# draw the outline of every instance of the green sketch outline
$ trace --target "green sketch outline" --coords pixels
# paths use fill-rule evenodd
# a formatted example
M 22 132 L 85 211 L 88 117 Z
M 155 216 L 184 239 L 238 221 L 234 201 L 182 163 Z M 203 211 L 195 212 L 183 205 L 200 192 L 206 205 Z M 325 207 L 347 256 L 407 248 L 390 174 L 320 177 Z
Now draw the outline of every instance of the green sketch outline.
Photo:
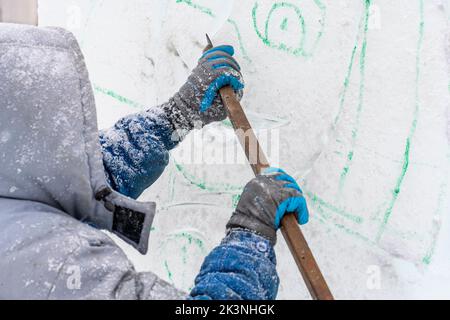
M 159 243 L 158 247 L 158 251 L 162 252 L 163 250 L 169 242 L 174 240 L 183 239 L 187 241 L 181 248 L 181 257 L 183 265 L 186 266 L 188 257 L 187 252 L 187 246 L 195 245 L 198 250 L 204 255 L 208 253 L 206 249 L 205 242 L 201 234 L 195 235 L 199 231 L 190 229 L 188 230 L 181 230 L 172 232 L 166 235 L 166 237 Z M 170 267 L 167 259 L 164 259 L 163 266 L 169 280 L 174 285 L 173 273 L 170 269 Z M 185 278 L 184 273 L 182 278 Z
M 417 44 L 416 57 L 416 68 L 415 91 L 415 103 L 414 107 L 413 120 L 407 137 L 401 173 L 398 178 L 394 189 L 392 192 L 392 198 L 388 207 L 385 212 L 382 225 L 381 225 L 375 241 L 379 242 L 392 214 L 395 205 L 401 190 L 401 188 L 409 167 L 410 155 L 411 142 L 414 136 L 417 127 L 418 117 L 421 105 L 420 103 L 419 84 L 421 76 L 421 52 L 423 45 L 425 21 L 424 18 L 424 0 L 419 0 L 419 9 L 420 19 L 418 31 L 419 35 Z
M 313 0 L 322 13 L 320 21 L 321 28 L 317 34 L 310 52 L 305 51 L 305 44 L 307 33 L 306 25 L 300 8 L 292 3 L 288 2 L 280 2 L 274 3 L 269 11 L 268 15 L 264 24 L 264 34 L 262 34 L 258 27 L 257 12 L 259 5 L 256 0 L 252 10 L 252 15 L 253 27 L 259 39 L 267 46 L 274 49 L 288 53 L 296 57 L 311 57 L 314 53 L 324 33 L 326 17 L 326 6 L 319 0 Z M 296 48 L 289 47 L 282 43 L 277 44 L 276 42 L 270 40 L 269 33 L 269 27 L 273 13 L 280 8 L 288 8 L 293 9 L 299 19 L 301 33 L 299 46 Z
M 347 176 L 353 161 L 355 150 L 356 142 L 358 138 L 359 131 L 361 123 L 360 123 L 364 105 L 365 81 L 365 67 L 367 48 L 367 37 L 369 20 L 370 16 L 370 12 L 371 0 L 365 0 L 364 10 L 363 35 L 363 40 L 360 55 L 360 62 L 359 66 L 360 72 L 358 104 L 356 112 L 356 119 L 352 131 L 350 150 L 348 151 L 345 164 L 341 172 L 340 176 L 339 185 L 339 189 L 342 190 Z

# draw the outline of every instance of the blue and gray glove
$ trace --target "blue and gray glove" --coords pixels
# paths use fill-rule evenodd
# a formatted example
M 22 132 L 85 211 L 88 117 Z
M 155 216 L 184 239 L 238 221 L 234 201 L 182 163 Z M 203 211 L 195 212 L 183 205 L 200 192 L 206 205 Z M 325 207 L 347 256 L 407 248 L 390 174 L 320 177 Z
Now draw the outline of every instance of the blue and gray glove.
M 234 53 L 233 47 L 229 46 L 219 46 L 206 51 L 199 60 L 197 67 L 193 70 L 187 81 L 164 108 L 175 129 L 188 131 L 198 125 L 203 126 L 215 121 L 220 121 L 226 119 L 227 113 L 219 95 L 219 89 L 229 85 L 233 87 L 239 100 L 242 98 L 243 93 L 244 83 L 239 64 L 233 57 Z
M 261 235 L 270 240 L 274 246 L 276 242 L 276 231 L 280 228 L 282 219 L 286 213 L 295 213 L 297 217 L 299 224 L 306 224 L 309 218 L 309 214 L 306 202 L 301 189 L 293 178 L 280 169 L 273 168 L 269 168 L 261 175 L 259 175 L 248 183 L 245 187 L 235 211 L 227 224 L 227 230 L 240 229 L 244 229 L 249 230 Z

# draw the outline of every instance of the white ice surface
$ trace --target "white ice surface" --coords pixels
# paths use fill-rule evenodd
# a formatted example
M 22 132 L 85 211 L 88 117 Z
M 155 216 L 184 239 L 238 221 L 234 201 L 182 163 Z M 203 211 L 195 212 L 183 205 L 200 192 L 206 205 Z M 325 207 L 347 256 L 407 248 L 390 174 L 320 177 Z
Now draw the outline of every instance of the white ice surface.
M 205 44 L 204 32 L 214 33 L 220 24 L 224 24 L 214 37 L 215 43 L 229 43 L 235 46 L 247 84 L 243 103 L 256 129 L 268 128 L 280 137 L 280 154 L 272 159 L 299 179 L 307 196 L 313 219 L 303 229 L 336 298 L 450 298 L 450 247 L 449 176 L 450 152 L 449 69 L 449 4 L 442 0 L 373 0 L 367 8 L 364 1 L 336 0 L 290 0 L 284 7 L 271 0 L 235 1 L 228 21 L 223 16 L 231 3 L 226 0 L 130 0 L 39 0 L 39 24 L 62 26 L 74 32 L 82 45 L 96 92 L 100 128 L 109 126 L 122 116 L 166 101 L 184 82 Z M 222 238 L 225 224 L 242 187 L 252 176 L 248 165 L 183 164 L 183 156 L 191 146 L 187 141 L 173 152 L 171 162 L 165 173 L 141 198 L 158 201 L 158 213 L 150 239 L 150 252 L 144 257 L 123 246 L 139 270 L 152 270 L 184 290 L 189 289 L 204 257 Z M 278 266 L 281 282 L 279 298 L 305 299 L 309 296 L 285 244 L 281 240 L 277 246 Z M 204 130 L 205 152 L 212 152 L 225 143 L 236 140 L 227 124 L 216 124 Z

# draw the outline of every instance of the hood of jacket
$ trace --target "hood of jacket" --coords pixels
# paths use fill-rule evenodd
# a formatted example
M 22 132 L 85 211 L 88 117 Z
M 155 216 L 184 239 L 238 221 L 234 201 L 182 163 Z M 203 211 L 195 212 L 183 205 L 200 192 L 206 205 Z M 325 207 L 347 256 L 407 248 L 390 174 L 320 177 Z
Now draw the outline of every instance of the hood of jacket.
M 2 199 L 16 199 L 42 203 L 62 211 L 76 219 L 113 232 L 132 245 L 142 253 L 147 251 L 149 233 L 155 212 L 154 202 L 145 203 L 136 201 L 111 190 L 106 181 L 98 132 L 94 97 L 83 56 L 75 38 L 71 33 L 59 28 L 44 28 L 0 23 L 0 209 Z

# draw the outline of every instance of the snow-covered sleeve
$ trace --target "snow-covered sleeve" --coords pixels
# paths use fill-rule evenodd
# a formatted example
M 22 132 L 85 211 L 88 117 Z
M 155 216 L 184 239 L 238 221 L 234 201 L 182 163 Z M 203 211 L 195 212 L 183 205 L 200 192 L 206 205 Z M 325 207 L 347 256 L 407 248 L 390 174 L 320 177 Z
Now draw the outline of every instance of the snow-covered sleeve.
M 178 143 L 177 139 L 173 139 L 174 127 L 166 110 L 168 109 L 163 106 L 159 107 L 125 117 L 120 120 L 111 128 L 100 132 L 100 141 L 102 148 L 104 165 L 107 178 L 112 188 L 124 195 L 135 199 L 139 197 L 143 191 L 155 182 L 163 172 L 169 161 L 169 150 L 173 149 Z M 173 103 L 171 100 L 168 104 Z
M 221 244 L 217 247 L 207 256 L 195 281 L 195 286 L 190 294 L 190 299 L 199 300 L 209 299 L 216 300 L 275 300 L 278 290 L 279 280 L 276 268 L 276 259 L 273 247 L 267 239 L 249 231 L 239 229 L 230 231 Z

